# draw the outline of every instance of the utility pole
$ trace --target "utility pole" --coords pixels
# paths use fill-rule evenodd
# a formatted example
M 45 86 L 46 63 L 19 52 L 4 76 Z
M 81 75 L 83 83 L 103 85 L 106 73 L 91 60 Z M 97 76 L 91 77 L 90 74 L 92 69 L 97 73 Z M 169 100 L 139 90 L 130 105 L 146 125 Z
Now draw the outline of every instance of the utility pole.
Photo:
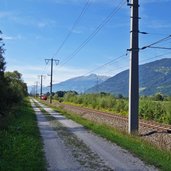
M 97 74 L 96 86 L 97 91 L 96 89 L 98 95 L 99 91 L 99 79 Z
M 38 84 L 38 81 L 36 81 L 35 84 L 35 97 L 37 97 Z
M 40 96 L 42 96 L 42 87 L 43 83 L 42 85 L 43 79 L 43 78 L 46 76 L 42 75 L 37 76 L 40 78 Z
M 138 118 L 139 100 L 139 58 L 139 0 L 131 0 L 131 3 L 128 3 L 131 9 L 131 17 L 130 36 L 130 50 L 129 48 L 130 54 L 130 60 L 129 79 L 129 130 L 128 130 L 130 134 L 137 134 L 138 132 L 138 125 L 139 127 Z
M 50 77 L 51 75 L 50 82 L 50 103 L 52 103 L 52 90 L 53 76 L 53 65 L 54 61 L 56 64 L 56 66 L 59 62 L 60 61 L 52 58 L 50 59 L 45 59 L 46 64 L 48 64 L 49 61 L 51 61 L 51 73 Z

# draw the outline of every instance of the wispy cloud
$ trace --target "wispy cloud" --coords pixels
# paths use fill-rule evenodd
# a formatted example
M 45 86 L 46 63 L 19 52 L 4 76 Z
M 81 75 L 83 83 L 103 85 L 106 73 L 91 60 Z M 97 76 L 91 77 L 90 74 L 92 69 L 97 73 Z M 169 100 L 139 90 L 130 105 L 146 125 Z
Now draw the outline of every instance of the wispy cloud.
M 21 16 L 15 15 L 17 16 L 13 17 L 15 16 L 11 17 L 11 20 L 17 24 L 19 24 L 25 26 L 31 26 L 37 28 L 53 27 L 56 26 L 56 21 L 51 19 L 44 19 L 40 20 L 36 18 L 34 18 L 31 16 L 23 16 L 19 15 Z
M 45 19 L 41 21 L 37 21 L 35 20 L 32 24 L 40 28 L 49 27 L 53 27 L 57 25 L 55 24 L 57 24 L 55 20 L 49 19 Z
M 14 23 L 15 24 L 26 26 L 31 26 L 37 28 L 35 27 L 39 28 L 52 27 L 56 26 L 56 21 L 51 19 L 52 18 L 45 18 L 41 19 L 41 20 L 32 16 L 31 14 L 29 15 L 22 14 L 21 12 L 11 11 L 0 11 L 0 19 L 3 20 L 9 20 L 9 21 Z
M 147 26 L 150 28 L 155 28 L 156 30 L 156 28 L 160 29 L 169 28 L 167 29 L 171 28 L 171 23 L 170 23 L 163 21 L 158 20 L 155 20 L 151 21 L 150 25 Z
M 36 81 L 39 81 L 38 76 L 42 74 L 46 76 L 46 79 L 44 79 L 44 85 L 49 85 L 49 78 L 48 74 L 50 73 L 50 68 L 46 68 L 46 69 L 41 66 L 29 66 L 11 65 L 13 66 L 8 66 L 7 69 L 8 71 L 12 71 L 16 70 L 23 74 L 23 78 L 25 82 L 29 85 L 33 85 Z M 53 81 L 54 83 L 58 83 L 74 77 L 82 75 L 86 73 L 88 71 L 85 69 L 78 68 L 66 67 L 62 67 L 58 66 L 54 68 L 54 72 Z
M 15 38 L 11 36 L 4 35 L 2 36 L 3 40 L 14 40 Z
M 12 15 L 12 13 L 8 11 L 0 11 L 0 18 L 3 19 L 1 18 L 11 17 Z
M 21 35 L 13 36 L 5 35 L 3 34 L 2 36 L 3 40 L 21 40 L 22 38 L 22 36 Z

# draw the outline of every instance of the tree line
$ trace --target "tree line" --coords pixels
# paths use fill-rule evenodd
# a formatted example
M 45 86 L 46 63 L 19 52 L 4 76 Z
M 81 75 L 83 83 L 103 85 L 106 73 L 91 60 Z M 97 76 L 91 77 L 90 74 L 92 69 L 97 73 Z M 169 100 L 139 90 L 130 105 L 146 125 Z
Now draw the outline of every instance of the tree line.
M 23 99 L 27 94 L 27 86 L 22 79 L 22 74 L 17 71 L 9 72 L 5 72 L 6 67 L 5 56 L 4 58 L 5 51 L 4 47 L 5 45 L 3 41 L 2 34 L 1 30 L 0 33 L 0 124 L 4 118 L 9 116 L 11 109 L 16 106 L 23 101 Z

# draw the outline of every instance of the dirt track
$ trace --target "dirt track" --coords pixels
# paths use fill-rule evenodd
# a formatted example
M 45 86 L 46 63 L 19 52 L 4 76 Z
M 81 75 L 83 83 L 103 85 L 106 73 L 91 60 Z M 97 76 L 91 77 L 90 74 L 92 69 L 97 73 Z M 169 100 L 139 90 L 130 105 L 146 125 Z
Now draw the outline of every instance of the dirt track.
M 128 151 L 124 150 L 117 146 L 91 133 L 86 130 L 80 125 L 72 121 L 67 119 L 59 114 L 46 107 L 43 105 L 41 105 L 47 112 L 51 114 L 52 118 L 51 116 L 48 121 L 39 110 L 33 105 L 33 106 L 36 111 L 38 118 L 39 127 L 44 141 L 45 151 L 46 157 L 49 164 L 49 170 L 73 171 L 77 170 L 96 171 L 94 170 L 100 171 L 107 170 L 128 171 L 139 170 L 143 171 L 150 170 L 157 170 L 153 167 L 145 165 L 142 161 L 135 157 L 131 155 Z

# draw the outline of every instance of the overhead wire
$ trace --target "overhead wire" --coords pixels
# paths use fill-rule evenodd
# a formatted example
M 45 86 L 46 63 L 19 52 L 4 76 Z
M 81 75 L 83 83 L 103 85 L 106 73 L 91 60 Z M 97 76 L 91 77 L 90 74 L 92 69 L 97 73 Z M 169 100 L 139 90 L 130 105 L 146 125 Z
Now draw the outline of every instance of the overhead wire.
M 90 71 L 83 75 L 82 76 L 88 75 L 89 74 L 106 66 L 118 60 L 123 57 L 129 55 L 127 54 L 128 53 L 124 54 L 116 58 L 111 60 L 104 64 Z M 141 61 L 142 62 L 148 61 L 157 57 L 165 56 L 166 55 L 171 53 L 165 53 L 163 54 L 157 55 L 151 58 L 149 58 L 145 60 Z M 167 37 L 160 40 L 154 43 L 153 44 L 153 45 L 157 43 L 159 43 L 163 41 L 168 39 L 170 36 L 167 36 Z M 126 65 L 118 68 L 117 66 L 117 69 L 113 70 L 111 71 L 113 71 L 124 68 L 128 67 L 130 66 Z M 110 71 L 106 73 L 112 72 Z M 139 65 L 141 65 L 140 63 Z
M 171 54 L 171 52 L 166 52 L 168 53 L 163 53 L 159 55 L 156 55 L 150 58 L 142 60 L 141 61 L 139 65 L 139 66 L 143 64 L 143 62 L 148 62 L 149 61 L 150 63 L 150 60 L 155 59 L 159 57 L 161 57 Z M 107 72 L 104 73 L 107 74 L 112 72 L 117 71 L 120 69 L 125 69 L 123 71 L 127 70 L 129 69 L 129 65 L 125 65 L 125 66 L 115 68 L 114 70 L 110 70 Z M 122 72 L 122 71 L 121 71 L 121 72 Z
M 161 49 L 167 50 L 171 50 L 171 48 L 163 47 L 156 46 L 152 46 L 147 48 Z
M 168 53 L 164 53 L 162 54 L 156 55 L 150 58 L 142 60 L 141 63 L 141 64 L 138 65 L 142 65 L 142 61 L 143 62 L 147 62 L 152 59 L 156 59 L 156 58 L 165 56 L 171 54 L 171 52 L 166 52 Z
M 88 8 L 90 4 L 90 0 L 87 0 L 81 12 L 74 22 L 71 28 L 68 33 L 67 33 L 65 37 L 61 43 L 57 50 L 53 56 L 57 56 L 57 55 L 63 47 L 64 45 L 71 35 L 73 31 L 77 25 L 80 21 L 83 16 Z
M 171 39 L 171 35 L 168 36 L 163 38 L 153 43 L 148 45 L 141 48 L 139 49 L 142 50 L 143 50 L 147 48 L 153 48 L 153 44 L 154 45 L 158 44 L 164 41 L 166 41 L 170 39 Z
M 141 62 L 140 66 L 141 65 L 145 64 L 143 63 L 142 62 L 148 62 L 149 61 L 150 63 L 150 60 L 158 58 L 158 57 L 163 57 L 167 55 L 171 54 L 170 50 L 169 52 L 158 55 L 155 56 L 141 61 Z M 141 85 L 145 84 L 145 82 L 141 82 Z M 160 58 L 160 59 L 161 59 L 162 58 Z
M 60 51 L 63 47 L 71 35 L 73 31 L 80 21 L 82 17 L 83 17 L 87 10 L 90 4 L 91 0 L 87 0 L 82 9 L 81 12 L 74 22 L 71 28 L 68 33 L 67 33 L 65 37 L 61 43 L 57 50 L 54 54 L 53 56 L 57 56 Z M 45 72 L 47 67 L 47 62 L 44 68 L 42 76 Z M 46 75 L 48 75 L 47 72 Z
M 92 40 L 99 31 L 109 22 L 112 18 L 123 6 L 126 2 L 125 0 L 122 0 L 121 4 L 120 2 L 119 4 L 107 17 L 103 20 L 101 24 L 99 24 L 93 32 L 81 43 L 79 47 L 75 49 L 71 55 L 67 57 L 61 65 L 62 66 L 66 64 L 68 62 L 75 56 L 76 56 L 81 49 L 91 40 Z
M 125 69 L 123 71 L 128 69 L 130 67 L 127 65 L 123 65 L 125 66 L 115 68 L 114 70 L 110 70 L 110 71 L 104 73 L 106 74 L 110 73 L 114 71 L 118 71 L 119 69 Z M 121 70 L 121 72 L 122 72 L 122 71 Z M 119 73 L 120 72 L 118 72 L 118 73 Z
M 83 75 L 87 75 L 90 74 L 95 71 L 105 67 L 106 66 L 112 63 L 117 61 L 118 60 L 128 55 L 126 54 L 128 53 L 124 54 L 116 58 L 111 60 L 104 64 L 94 69 L 93 69 L 85 74 Z

